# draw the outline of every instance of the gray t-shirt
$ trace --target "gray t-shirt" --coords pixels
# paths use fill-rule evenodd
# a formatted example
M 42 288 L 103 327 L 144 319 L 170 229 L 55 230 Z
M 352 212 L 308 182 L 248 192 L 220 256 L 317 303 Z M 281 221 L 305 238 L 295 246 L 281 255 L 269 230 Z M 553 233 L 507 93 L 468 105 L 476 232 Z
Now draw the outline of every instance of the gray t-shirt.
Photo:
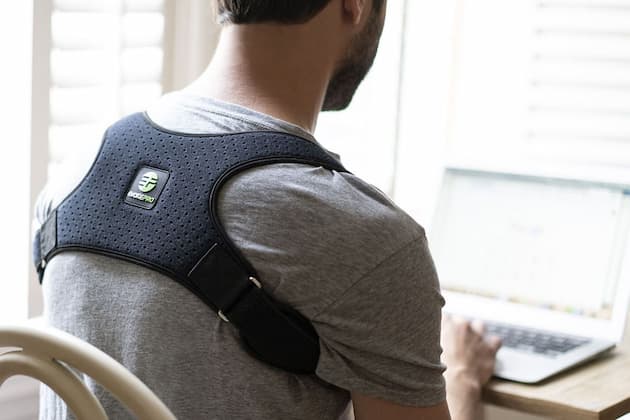
M 259 362 L 242 350 L 237 332 L 188 290 L 164 275 L 141 266 L 97 254 L 67 251 L 54 257 L 46 268 L 43 284 L 46 322 L 94 344 L 126 366 L 151 388 L 180 419 L 336 419 L 343 415 L 353 391 L 411 406 L 431 406 L 445 400 L 439 340 L 441 307 L 444 303 L 423 229 L 383 194 L 354 175 L 301 164 L 273 164 L 244 171 L 228 181 L 219 195 L 219 216 L 229 236 L 257 271 L 266 290 L 310 318 L 320 336 L 321 355 L 315 376 L 293 375 Z M 180 92 L 166 95 L 147 110 L 150 118 L 161 127 L 189 133 L 218 133 L 259 130 L 285 131 L 315 141 L 313 137 L 296 126 L 246 108 Z M 85 175 L 79 172 L 52 183 L 41 193 L 36 213 L 39 224 Z M 41 419 L 68 419 L 66 406 L 44 386 L 41 396 Z M 112 419 L 129 418 L 120 404 L 87 378 L 88 385 L 95 391 Z

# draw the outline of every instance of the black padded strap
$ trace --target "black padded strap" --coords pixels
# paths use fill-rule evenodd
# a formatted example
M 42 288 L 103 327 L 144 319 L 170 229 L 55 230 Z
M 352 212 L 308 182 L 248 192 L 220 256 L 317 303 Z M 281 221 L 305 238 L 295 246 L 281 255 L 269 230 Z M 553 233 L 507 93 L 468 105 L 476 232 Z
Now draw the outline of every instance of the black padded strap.
M 41 254 L 40 241 L 40 230 L 38 229 L 35 233 L 33 238 L 32 249 L 32 254 L 33 262 L 37 271 L 40 284 L 42 281 L 43 273 L 44 271 L 43 262 Z
M 234 303 L 238 300 L 240 296 L 255 284 L 249 280 L 250 274 L 244 270 L 244 268 L 233 259 L 223 247 L 218 244 L 214 244 L 208 252 L 202 257 L 189 274 L 189 279 L 195 287 L 203 296 L 208 303 L 217 311 L 227 312 Z
M 248 348 L 259 359 L 274 366 L 296 373 L 314 373 L 319 357 L 319 341 L 316 331 L 302 315 L 276 301 L 264 291 L 259 283 L 237 263 L 224 248 L 216 243 L 204 256 L 189 274 L 189 279 L 206 302 L 216 309 L 222 319 L 231 323 L 238 329 Z
M 44 269 L 49 255 L 54 251 L 57 245 L 57 214 L 56 210 L 49 215 L 47 219 L 35 234 L 33 242 L 33 260 L 38 273 L 40 283 L 42 282 Z
M 320 354 L 319 339 L 315 330 L 309 322 L 301 315 L 291 308 L 284 307 L 261 289 L 252 287 L 226 315 L 229 320 L 237 327 L 249 350 L 259 359 L 269 364 L 294 373 L 303 374 L 311 374 L 315 373 Z

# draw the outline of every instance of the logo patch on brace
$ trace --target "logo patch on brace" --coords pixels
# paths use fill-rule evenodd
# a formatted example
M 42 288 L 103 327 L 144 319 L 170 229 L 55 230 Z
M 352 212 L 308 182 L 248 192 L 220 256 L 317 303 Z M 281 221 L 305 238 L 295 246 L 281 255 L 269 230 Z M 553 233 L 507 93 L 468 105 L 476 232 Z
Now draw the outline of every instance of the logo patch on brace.
M 130 189 L 126 194 L 125 203 L 150 210 L 155 206 L 170 176 L 169 172 L 146 166 L 140 168 L 135 177 Z
M 144 173 L 138 185 L 138 189 L 143 193 L 147 193 L 153 190 L 156 186 L 159 180 L 159 175 L 153 171 L 149 171 Z

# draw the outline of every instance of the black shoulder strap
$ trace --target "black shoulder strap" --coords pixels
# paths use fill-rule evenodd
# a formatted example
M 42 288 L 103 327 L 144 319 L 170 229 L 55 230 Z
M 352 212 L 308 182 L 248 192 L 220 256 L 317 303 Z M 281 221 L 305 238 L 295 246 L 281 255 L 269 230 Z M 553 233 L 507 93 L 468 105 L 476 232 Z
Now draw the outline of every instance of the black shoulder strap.
M 192 135 L 170 132 L 155 126 L 143 114 L 135 114 L 118 122 L 108 129 L 100 151 L 91 169 L 79 185 L 52 213 L 35 236 L 34 257 L 41 280 L 47 261 L 60 252 L 74 250 L 94 252 L 134 262 L 164 273 L 188 288 L 218 313 L 221 318 L 237 327 L 248 350 L 264 362 L 295 373 L 314 373 L 319 356 L 319 344 L 317 334 L 309 321 L 296 311 L 278 302 L 264 290 L 254 269 L 225 233 L 215 214 L 218 192 L 227 179 L 245 169 L 277 162 L 294 162 L 320 166 L 340 172 L 345 170 L 339 162 L 314 142 L 284 133 L 270 132 L 255 132 L 221 135 Z
M 261 283 L 240 265 L 232 259 L 222 247 L 215 245 L 191 272 L 189 278 L 218 311 L 218 315 L 223 321 L 232 323 L 239 331 L 248 351 L 260 360 L 277 367 L 296 373 L 314 373 L 319 357 L 319 342 L 317 334 L 310 322 L 295 310 L 274 300 L 262 287 Z

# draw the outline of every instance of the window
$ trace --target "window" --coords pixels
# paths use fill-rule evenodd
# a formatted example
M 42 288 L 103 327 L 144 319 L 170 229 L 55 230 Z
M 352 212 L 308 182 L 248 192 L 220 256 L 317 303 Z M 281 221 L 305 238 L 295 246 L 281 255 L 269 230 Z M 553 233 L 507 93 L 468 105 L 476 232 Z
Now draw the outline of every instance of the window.
M 49 146 L 50 156 L 48 175 L 54 177 L 61 166 L 69 161 L 84 166 L 92 162 L 84 156 L 94 156 L 106 126 L 121 116 L 145 109 L 146 105 L 160 96 L 162 88 L 164 18 L 163 13 L 164 0 L 53 0 L 51 18 Z
M 374 65 L 361 85 L 348 109 L 340 112 L 325 112 L 320 115 L 316 132 L 316 138 L 323 146 L 340 155 L 343 162 L 347 169 L 391 195 L 393 193 L 395 168 L 397 157 L 397 137 L 402 39 L 405 1 L 388 2 L 387 17 L 378 52 Z

